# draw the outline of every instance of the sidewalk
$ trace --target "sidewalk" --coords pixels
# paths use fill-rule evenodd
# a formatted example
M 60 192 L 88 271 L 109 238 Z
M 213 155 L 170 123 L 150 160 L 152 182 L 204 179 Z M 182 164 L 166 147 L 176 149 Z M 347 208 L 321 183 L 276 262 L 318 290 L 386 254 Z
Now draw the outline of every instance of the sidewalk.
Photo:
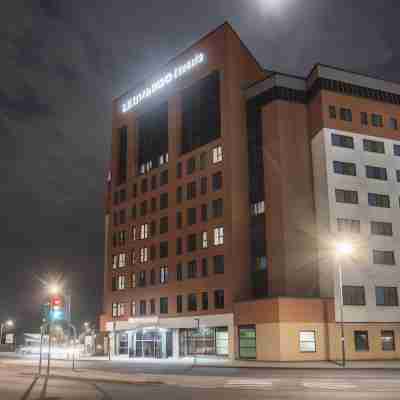
M 253 361 L 239 360 L 217 359 L 202 357 L 190 357 L 175 359 L 139 359 L 117 356 L 111 358 L 111 362 L 116 361 L 121 362 L 141 364 L 173 365 L 180 366 L 234 368 L 241 368 L 294 369 L 344 369 L 341 365 L 332 361 L 284 362 L 275 362 Z M 347 361 L 345 369 L 400 369 L 400 360 L 384 360 L 380 361 Z M 108 361 L 108 357 L 82 357 L 80 361 Z

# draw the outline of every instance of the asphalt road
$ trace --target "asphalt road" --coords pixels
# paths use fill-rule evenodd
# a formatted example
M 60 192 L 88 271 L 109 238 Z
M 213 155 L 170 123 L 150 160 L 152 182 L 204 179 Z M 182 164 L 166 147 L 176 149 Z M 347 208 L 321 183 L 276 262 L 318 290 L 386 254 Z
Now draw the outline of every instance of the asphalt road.
M 165 376 L 165 384 L 122 384 L 80 380 L 78 375 L 77 379 L 35 378 L 36 369 L 33 363 L 29 366 L 10 363 L 5 363 L 0 360 L 0 400 L 90 400 L 94 399 L 113 400 L 137 399 L 156 400 L 206 399 L 215 400 L 271 399 L 288 400 L 350 399 L 361 400 L 400 399 L 400 371 L 390 370 L 298 370 L 215 368 L 198 367 L 192 368 L 181 366 L 167 367 L 154 364 L 133 364 L 121 362 L 82 362 L 81 368 L 103 371 L 138 373 L 146 372 Z M 182 375 L 182 383 L 168 384 L 168 375 Z M 226 377 L 222 383 L 213 383 L 212 376 Z M 63 369 L 62 362 L 56 362 L 57 369 Z M 69 367 L 70 363 L 65 363 L 65 367 Z M 163 369 L 169 369 L 163 374 Z

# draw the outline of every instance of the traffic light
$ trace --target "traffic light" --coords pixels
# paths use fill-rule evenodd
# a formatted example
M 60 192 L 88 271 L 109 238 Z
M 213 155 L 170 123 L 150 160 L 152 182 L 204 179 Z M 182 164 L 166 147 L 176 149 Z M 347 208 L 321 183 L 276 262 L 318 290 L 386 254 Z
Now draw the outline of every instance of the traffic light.
M 53 295 L 50 300 L 51 307 L 50 314 L 50 319 L 54 321 L 57 320 L 62 320 L 64 319 L 65 311 L 65 302 L 63 296 L 57 295 Z

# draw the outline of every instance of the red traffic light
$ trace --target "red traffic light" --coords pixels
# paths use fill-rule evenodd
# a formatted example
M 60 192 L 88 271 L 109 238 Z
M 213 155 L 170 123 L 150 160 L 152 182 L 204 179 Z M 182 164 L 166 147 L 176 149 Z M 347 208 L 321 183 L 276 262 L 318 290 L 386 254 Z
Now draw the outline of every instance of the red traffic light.
M 59 296 L 54 296 L 51 298 L 51 302 L 53 309 L 54 307 L 59 308 L 63 307 L 63 299 Z

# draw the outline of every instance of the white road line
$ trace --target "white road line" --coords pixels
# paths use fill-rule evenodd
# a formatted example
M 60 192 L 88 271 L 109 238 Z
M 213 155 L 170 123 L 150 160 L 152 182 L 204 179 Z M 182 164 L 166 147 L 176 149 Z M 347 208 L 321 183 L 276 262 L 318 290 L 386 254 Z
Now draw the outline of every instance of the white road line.
M 344 390 L 355 389 L 357 386 L 353 384 L 344 382 L 322 381 L 318 381 L 316 382 L 302 382 L 302 385 L 307 388 L 314 389 L 319 389 L 338 390 Z

